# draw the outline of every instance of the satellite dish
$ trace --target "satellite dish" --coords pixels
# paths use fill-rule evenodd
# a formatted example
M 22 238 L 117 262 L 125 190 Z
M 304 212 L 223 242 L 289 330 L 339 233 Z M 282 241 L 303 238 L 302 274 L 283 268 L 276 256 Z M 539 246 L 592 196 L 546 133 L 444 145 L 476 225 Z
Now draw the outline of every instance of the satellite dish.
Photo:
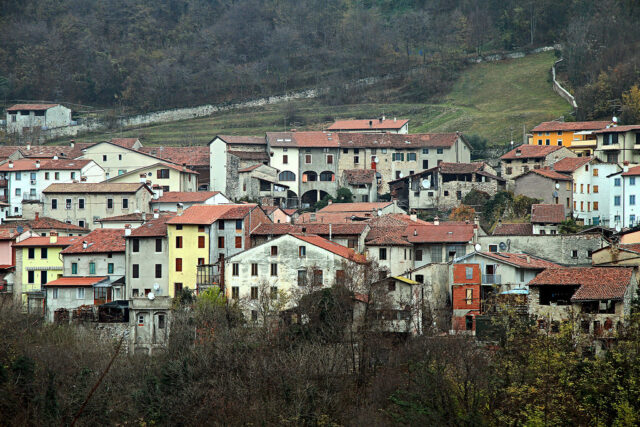
M 476 252 L 479 252 L 481 250 L 481 246 L 478 242 L 477 244 L 476 242 L 475 247 Z
M 373 160 L 374 162 L 375 163 L 379 163 L 379 159 L 376 155 Z
M 615 115 L 612 119 L 613 124 L 614 123 L 617 123 L 618 121 L 618 119 Z
M 560 188 L 560 184 L 558 183 L 556 183 L 555 186 L 556 189 L 559 189 Z
M 507 244 L 506 246 L 505 242 L 500 242 L 499 244 L 499 248 L 502 252 L 503 251 L 507 249 Z
M 380 216 L 382 216 L 382 212 L 381 209 L 378 209 L 377 211 L 377 215 Z
M 154 300 L 155 298 L 155 296 L 153 292 L 149 292 L 147 296 L 149 300 Z
M 22 233 L 24 230 L 23 226 L 18 226 L 17 225 L 16 230 L 18 233 Z
M 430 180 L 428 179 L 423 179 L 422 182 L 422 187 L 426 189 L 430 188 Z
M 404 176 L 404 175 L 401 171 L 399 174 L 399 178 L 403 178 Z
M 156 282 L 157 283 L 154 283 L 153 287 L 155 291 L 158 291 L 160 289 L 160 285 Z

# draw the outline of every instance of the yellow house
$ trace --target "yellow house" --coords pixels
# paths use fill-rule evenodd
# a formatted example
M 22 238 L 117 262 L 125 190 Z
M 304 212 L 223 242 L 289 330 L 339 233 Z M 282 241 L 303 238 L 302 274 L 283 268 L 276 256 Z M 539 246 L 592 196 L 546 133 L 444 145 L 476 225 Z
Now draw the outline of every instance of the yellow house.
M 149 188 L 158 185 L 163 188 L 163 192 L 192 192 L 197 191 L 198 179 L 199 173 L 191 170 L 183 166 L 179 166 L 168 163 L 159 162 L 154 164 L 142 167 L 113 176 L 105 182 L 122 183 L 133 183 L 150 181 Z
M 167 229 L 169 253 L 169 297 L 173 297 L 184 288 L 196 291 L 197 265 L 202 264 L 209 264 L 209 226 L 204 224 L 177 224 L 167 224 Z
M 51 231 L 50 236 L 42 237 L 31 237 L 15 244 L 16 252 L 16 274 L 15 283 L 21 290 L 23 303 L 26 303 L 28 294 L 43 291 L 42 286 L 63 276 L 63 262 L 60 253 L 63 249 L 81 239 L 81 236 L 65 237 L 58 237 L 57 232 Z
M 566 122 L 552 121 L 544 122 L 532 129 L 532 136 L 529 140 L 529 144 L 538 145 L 565 146 L 578 153 L 586 156 L 591 155 L 596 144 L 596 138 L 591 136 L 591 132 L 605 128 L 610 122 L 604 121 Z

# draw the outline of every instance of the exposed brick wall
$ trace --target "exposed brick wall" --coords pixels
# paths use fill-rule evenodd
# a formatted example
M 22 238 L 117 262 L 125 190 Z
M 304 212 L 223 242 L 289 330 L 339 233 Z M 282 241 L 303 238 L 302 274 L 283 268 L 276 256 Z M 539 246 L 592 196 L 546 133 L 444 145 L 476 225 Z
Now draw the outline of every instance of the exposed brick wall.
M 466 285 L 452 285 L 452 301 L 454 313 L 454 315 L 456 310 L 480 310 L 480 284 L 470 284 Z M 467 300 L 467 289 L 471 289 L 473 292 L 471 303 Z
M 254 229 L 260 224 L 265 223 L 272 223 L 271 219 L 268 217 L 260 207 L 257 207 L 251 211 L 251 212 L 244 220 L 244 248 L 251 248 L 251 237 L 250 232 Z
M 480 266 L 479 264 L 453 264 L 453 284 L 481 284 Z M 466 268 L 472 268 L 473 270 L 472 278 L 467 280 L 466 275 Z

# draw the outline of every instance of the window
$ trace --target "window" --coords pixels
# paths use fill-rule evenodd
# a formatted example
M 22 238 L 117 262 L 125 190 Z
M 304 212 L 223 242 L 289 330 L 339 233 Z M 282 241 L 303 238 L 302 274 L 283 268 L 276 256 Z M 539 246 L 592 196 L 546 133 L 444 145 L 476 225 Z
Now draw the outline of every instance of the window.
M 15 191 L 15 195 L 17 196 L 21 196 L 21 190 L 20 188 L 16 188 Z
M 175 269 L 177 272 L 181 272 L 182 270 L 182 258 L 176 258 L 175 261 Z
M 335 180 L 335 176 L 333 172 L 327 171 L 325 171 L 320 174 L 320 181 L 327 182 L 331 182 Z
M 219 236 L 218 239 L 218 248 L 222 249 L 223 248 L 225 247 L 225 241 L 224 236 Z
M 635 205 L 635 195 L 630 195 L 629 198 L 629 204 L 631 205 Z
M 35 281 L 35 271 L 28 271 L 28 282 L 29 284 L 33 284 Z
M 416 153 L 407 153 L 407 161 L 416 161 Z
M 305 154 L 305 164 L 311 164 L 312 162 L 312 155 L 310 154 Z
M 237 286 L 233 286 L 232 289 L 232 299 L 237 300 L 239 299 L 239 287 Z
M 295 181 L 296 179 L 296 177 L 294 173 L 290 171 L 284 171 L 279 174 L 279 180 L 282 181 Z
M 431 247 L 431 262 L 434 263 L 438 263 L 442 262 L 442 249 L 439 245 L 435 245 Z
M 235 239 L 235 248 L 242 248 L 242 237 L 240 236 L 236 236 Z
M 108 263 L 108 274 L 114 274 L 114 263 Z
M 571 255 L 574 259 L 578 258 L 578 251 L 576 250 L 572 250 L 572 255 Z
M 177 226 L 176 224 L 176 230 L 182 230 L 183 228 L 182 224 L 178 224 Z
M 155 252 L 159 253 L 162 252 L 162 239 L 155 239 Z
M 257 286 L 253 286 L 251 287 L 250 296 L 251 300 L 257 300 L 258 298 L 258 288 Z
M 580 193 L 584 193 L 584 184 L 580 184 Z
M 631 216 L 630 214 L 630 225 L 632 225 L 633 226 L 635 222 L 636 216 L 632 214 Z
M 306 284 L 306 270 L 298 270 L 297 275 L 297 281 L 299 286 L 305 286 Z
M 471 267 L 465 267 L 465 277 L 468 281 L 469 280 L 473 279 L 473 268 Z
M 428 160 L 422 160 L 422 167 L 423 169 L 427 169 L 429 168 L 428 164 Z
M 437 154 L 443 154 L 443 148 L 437 148 Z
M 57 208 L 57 199 L 52 199 L 51 202 L 51 206 L 52 210 L 56 210 Z
M 278 295 L 278 288 L 274 286 L 270 287 L 270 297 L 272 300 L 276 300 Z
M 233 263 L 232 266 L 232 276 L 239 276 L 239 263 Z
M 129 208 L 128 203 L 128 198 L 123 198 L 122 201 L 122 209 L 127 209 Z
M 594 185 L 593 188 L 593 193 L 598 193 L 599 191 L 599 187 L 598 185 Z
M 72 199 L 67 199 L 66 198 L 65 203 L 66 210 L 68 210 L 72 209 Z
M 30 259 L 34 259 L 35 257 L 35 248 L 28 248 L 28 258 Z
M 550 139 L 546 139 L 545 141 L 545 145 L 550 145 Z
M 390 292 L 394 292 L 396 289 L 396 285 L 395 281 L 391 280 L 388 284 L 388 291 Z
M 256 263 L 252 263 L 251 266 L 251 276 L 258 276 L 258 264 Z
M 198 248 L 205 248 L 205 236 L 198 236 Z
M 89 274 L 94 275 L 96 274 L 96 267 L 95 262 L 90 262 L 89 265 Z
M 181 236 L 176 236 L 175 241 L 176 239 L 175 247 L 178 248 L 182 248 L 183 246 L 183 237 Z
M 223 220 L 219 220 L 218 223 L 218 229 L 220 230 L 224 230 L 225 226 L 225 221 Z
M 471 305 L 473 302 L 473 289 L 466 289 L 466 299 L 465 297 L 466 303 L 467 305 Z
M 557 140 L 557 144 L 558 146 L 562 146 L 562 140 Z
M 78 198 L 78 209 L 85 209 L 85 199 L 80 198 L 79 200 Z
M 278 254 L 278 247 L 276 246 L 271 246 L 271 256 L 277 256 Z
M 52 299 L 58 299 L 58 290 L 57 288 L 53 288 L 52 291 Z
M 133 239 L 132 240 L 132 252 L 136 253 L 139 252 L 139 248 L 140 244 L 139 239 L 135 238 Z
M 174 295 L 180 294 L 182 291 L 183 287 L 183 283 L 179 282 L 175 282 L 177 283 L 174 283 Z
M 628 183 L 632 186 L 635 185 L 635 177 L 630 177 L 630 182 Z
M 16 172 L 15 175 L 16 180 L 21 180 L 22 173 L 20 172 Z
M 107 159 L 107 155 L 103 155 L 102 157 L 104 162 L 105 161 L 106 163 Z
M 348 154 L 348 149 L 346 148 L 344 148 L 343 151 L 344 154 Z
M 85 297 L 85 289 L 83 288 L 77 288 L 76 291 L 76 299 L 84 299 Z
M 242 230 L 243 226 L 243 220 L 236 220 L 235 224 L 235 228 L 237 232 L 238 231 Z
M 422 150 L 422 154 L 429 154 L 429 149 L 427 148 L 423 148 Z
M 278 265 L 276 263 L 272 263 L 270 269 L 271 276 L 277 276 L 278 274 Z
M 333 164 L 333 156 L 332 154 L 328 154 L 326 157 L 326 163 L 329 164 Z
M 288 164 L 288 155 L 283 155 L 283 164 Z
M 78 272 L 78 267 L 77 263 L 72 263 L 71 266 L 72 274 L 77 274 Z
M 621 202 L 621 196 L 614 196 L 614 206 L 620 206 Z
M 205 263 L 205 258 L 198 258 L 197 263 L 199 265 L 204 265 Z
M 299 257 L 305 257 L 306 255 L 306 246 L 299 246 Z
M 113 199 L 109 198 L 107 200 L 107 209 L 113 209 Z
M 404 161 L 404 153 L 393 153 L 392 156 L 392 161 Z
M 313 271 L 313 284 L 316 286 L 321 286 L 323 283 L 323 271 L 318 269 L 317 269 Z
M 595 210 L 593 211 L 598 210 L 599 206 L 597 201 L 594 201 L 593 204 L 593 210 Z
M 170 177 L 170 170 L 168 169 L 158 169 L 157 172 L 157 178 L 160 179 L 169 179 Z
M 382 260 L 386 260 L 387 258 L 387 249 L 385 248 L 379 248 L 379 259 Z
M 419 249 L 415 251 L 415 260 L 418 261 L 422 261 L 423 257 L 423 251 Z
M 162 278 L 162 264 L 155 264 L 155 278 Z
M 614 181 L 614 186 L 619 187 L 621 186 L 621 179 L 619 178 L 615 178 Z
M 359 156 L 354 156 L 354 161 L 353 159 L 354 164 L 359 164 Z
M 83 228 L 85 227 L 85 221 L 83 220 L 79 220 L 78 225 Z

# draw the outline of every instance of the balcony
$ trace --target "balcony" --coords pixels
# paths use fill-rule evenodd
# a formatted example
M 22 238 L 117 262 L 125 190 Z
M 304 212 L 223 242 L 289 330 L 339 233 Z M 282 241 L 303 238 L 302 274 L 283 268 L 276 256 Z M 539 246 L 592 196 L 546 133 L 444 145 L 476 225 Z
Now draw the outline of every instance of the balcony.
M 573 148 L 595 148 L 597 145 L 597 140 L 593 139 L 589 139 L 591 140 L 572 140 L 571 143 L 570 147 Z
M 0 294 L 7 293 L 13 293 L 13 286 L 12 284 L 4 283 L 0 283 Z
M 198 293 L 207 289 L 212 286 L 220 286 L 220 277 L 219 266 L 216 262 L 216 264 L 206 264 L 198 265 L 197 267 L 196 288 Z
M 603 145 L 602 144 L 601 149 L 605 151 L 619 151 L 620 149 L 620 145 L 619 143 L 615 143 L 617 144 Z
M 495 274 L 483 274 L 481 280 L 482 278 L 482 284 L 490 284 L 492 285 L 497 284 L 501 284 L 501 275 Z

